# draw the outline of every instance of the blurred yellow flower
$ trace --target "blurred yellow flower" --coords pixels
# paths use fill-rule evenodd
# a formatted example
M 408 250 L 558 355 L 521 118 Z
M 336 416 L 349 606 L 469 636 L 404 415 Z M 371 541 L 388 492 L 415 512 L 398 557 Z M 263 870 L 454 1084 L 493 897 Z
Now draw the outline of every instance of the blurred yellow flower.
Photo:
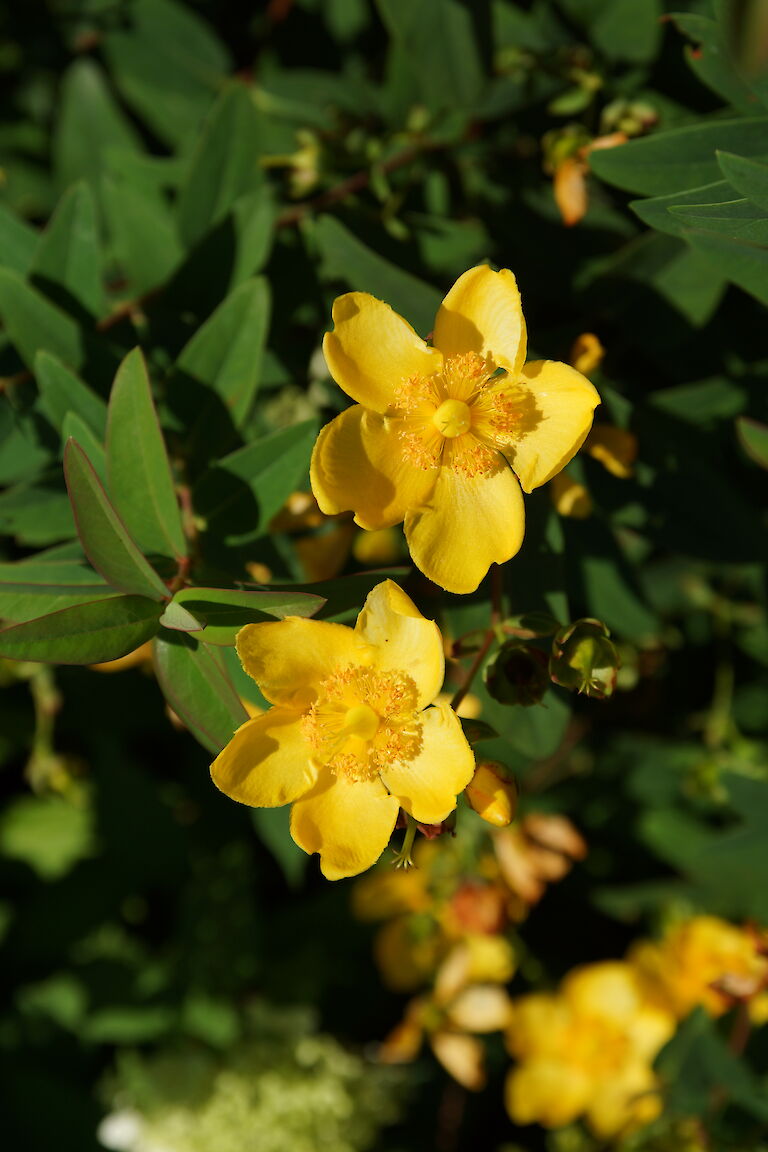
M 447 294 L 436 316 L 433 346 L 428 346 L 390 306 L 365 293 L 355 292 L 338 297 L 333 306 L 334 330 L 325 336 L 323 347 L 330 374 L 355 403 L 321 431 L 312 457 L 311 482 L 320 507 L 329 514 L 353 509 L 358 525 L 373 530 L 403 522 L 413 562 L 435 583 L 457 594 L 474 591 L 493 562 L 502 563 L 519 551 L 524 533 L 524 511 L 521 488 L 528 493 L 548 480 L 566 465 L 585 440 L 599 396 L 588 380 L 569 365 L 543 360 L 525 364 L 526 329 L 514 274 L 479 265 L 463 274 Z
M 556 994 L 535 993 L 513 1002 L 512 1016 L 507 1035 L 510 1052 L 519 1062 L 509 1075 L 506 1090 L 507 1108 L 516 1124 L 537 1122 L 547 1127 L 561 1127 L 583 1114 L 598 1137 L 605 1140 L 655 1119 L 662 1107 L 651 1062 L 675 1030 L 673 1016 L 646 1002 L 640 980 L 630 964 L 617 961 L 588 965 L 570 972 Z
M 371 591 L 354 627 L 294 617 L 279 621 L 246 625 L 237 635 L 237 651 L 244 668 L 274 707 L 242 725 L 211 766 L 214 783 L 231 798 L 254 807 L 273 807 L 292 802 L 291 836 L 308 853 L 319 852 L 323 874 L 331 880 L 360 873 L 373 864 L 389 842 L 401 806 L 420 823 L 439 823 L 447 817 L 474 772 L 474 758 L 455 713 L 448 707 L 430 707 L 442 684 L 444 669 L 442 638 L 436 624 L 422 616 L 407 595 L 393 581 L 384 581 Z
M 583 859 L 587 854 L 587 845 L 582 836 L 567 818 L 554 813 L 530 812 L 518 825 L 494 834 L 494 845 L 501 875 L 508 887 L 528 905 L 536 904 L 543 896 L 548 884 L 562 879 L 570 870 L 574 861 Z
M 401 557 L 402 536 L 392 527 L 386 527 L 367 532 L 357 532 L 354 538 L 352 549 L 354 558 L 359 562 L 372 567 L 396 563 Z
M 408 1062 L 415 1059 L 426 1035 L 435 1056 L 450 1075 L 465 1087 L 475 1092 L 485 1085 L 485 1055 L 483 1047 L 475 1035 L 502 1031 L 508 1026 L 511 1016 L 511 1002 L 505 990 L 496 983 L 473 983 L 471 970 L 463 967 L 460 974 L 454 967 L 454 949 L 442 965 L 431 993 L 414 999 L 408 1006 L 404 1019 L 390 1034 L 380 1048 L 380 1059 L 386 1063 Z M 447 971 L 453 965 L 455 971 Z
M 683 1018 L 696 1006 L 701 1005 L 713 1016 L 720 1015 L 731 1007 L 736 1000 L 747 999 L 761 991 L 768 981 L 768 957 L 761 949 L 754 933 L 712 916 L 699 916 L 671 927 L 660 942 L 640 941 L 630 949 L 629 959 L 636 967 L 650 994 L 678 1018 Z
M 591 515 L 593 508 L 591 497 L 586 487 L 572 478 L 567 472 L 563 471 L 553 478 L 550 484 L 550 494 L 556 510 L 559 515 L 576 519 L 586 519 Z
M 587 332 L 579 335 L 571 347 L 569 358 L 570 364 L 578 371 L 588 376 L 599 367 L 605 355 L 605 349 L 598 336 L 593 333 Z
M 630 431 L 605 423 L 593 425 L 584 447 L 585 452 L 604 466 L 606 470 L 616 477 L 622 479 L 628 478 L 632 475 L 638 452 L 638 438 Z

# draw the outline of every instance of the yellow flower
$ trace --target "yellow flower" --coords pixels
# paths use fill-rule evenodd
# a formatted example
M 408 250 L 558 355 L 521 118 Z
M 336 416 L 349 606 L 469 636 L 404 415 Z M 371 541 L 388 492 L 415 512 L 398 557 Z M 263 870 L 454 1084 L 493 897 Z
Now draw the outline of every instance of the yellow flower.
M 684 1018 L 696 1005 L 701 1005 L 713 1016 L 720 1015 L 731 1007 L 735 999 L 747 999 L 761 990 L 768 978 L 768 957 L 761 955 L 755 934 L 712 916 L 699 916 L 671 928 L 660 942 L 642 941 L 632 948 L 628 957 L 636 967 L 650 994 L 679 1018 Z
M 492 562 L 503 563 L 520 549 L 524 532 L 523 490 L 529 492 L 549 480 L 567 464 L 586 438 L 599 397 L 591 383 L 571 366 L 543 359 L 525 364 L 526 330 L 514 274 L 478 265 L 462 275 L 446 296 L 435 319 L 434 346 L 428 346 L 390 306 L 365 293 L 353 292 L 336 299 L 333 309 L 334 330 L 325 336 L 323 348 L 331 376 L 356 403 L 322 429 L 312 457 L 311 484 L 321 509 L 329 514 L 353 509 L 358 525 L 372 531 L 402 522 L 413 561 L 432 581 L 452 592 L 467 593 L 476 589 Z
M 472 982 L 472 971 L 462 966 L 460 978 L 453 960 L 455 949 L 443 963 L 431 993 L 415 998 L 407 1007 L 404 1019 L 389 1035 L 380 1048 L 380 1059 L 386 1063 L 399 1063 L 411 1061 L 417 1056 L 426 1034 L 434 1055 L 450 1075 L 466 1088 L 477 1092 L 485 1085 L 485 1050 L 476 1035 L 505 1030 L 510 1020 L 512 1005 L 506 991 L 497 984 Z
M 508 1038 L 511 1053 L 520 1061 L 508 1077 L 506 1093 L 507 1107 L 516 1124 L 538 1122 L 548 1127 L 561 1127 L 583 1114 L 597 1136 L 605 1140 L 652 1120 L 662 1108 L 651 1063 L 674 1029 L 673 1017 L 645 1001 L 642 986 L 631 966 L 622 962 L 605 962 L 577 968 L 567 975 L 558 994 L 532 994 L 514 1002 Z
M 586 487 L 572 478 L 568 473 L 563 471 L 553 478 L 550 485 L 550 493 L 557 513 L 561 516 L 579 519 L 587 519 L 592 513 L 593 507 L 591 497 Z
M 627 479 L 633 474 L 634 466 L 638 453 L 638 441 L 636 436 L 631 432 L 606 423 L 601 423 L 593 426 L 585 445 L 586 453 L 602 464 L 609 473 L 620 479 Z
M 322 872 L 331 880 L 354 875 L 370 867 L 386 848 L 401 806 L 420 823 L 439 823 L 447 817 L 474 772 L 474 758 L 455 713 L 446 706 L 430 707 L 442 684 L 445 663 L 438 625 L 422 616 L 407 595 L 394 583 L 386 580 L 371 591 L 354 627 L 287 616 L 283 621 L 247 625 L 237 635 L 237 651 L 244 668 L 274 707 L 242 725 L 211 767 L 214 783 L 231 798 L 257 808 L 292 803 L 291 836 L 306 853 L 319 852 Z

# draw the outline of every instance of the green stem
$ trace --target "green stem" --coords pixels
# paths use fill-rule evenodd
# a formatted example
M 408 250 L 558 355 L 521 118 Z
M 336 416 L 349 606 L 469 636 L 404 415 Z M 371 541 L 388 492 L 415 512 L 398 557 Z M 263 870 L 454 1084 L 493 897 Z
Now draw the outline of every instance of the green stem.
M 394 867 L 406 869 L 413 866 L 412 851 L 417 828 L 416 822 L 412 816 L 406 813 L 407 824 L 405 834 L 401 848 L 395 855 Z

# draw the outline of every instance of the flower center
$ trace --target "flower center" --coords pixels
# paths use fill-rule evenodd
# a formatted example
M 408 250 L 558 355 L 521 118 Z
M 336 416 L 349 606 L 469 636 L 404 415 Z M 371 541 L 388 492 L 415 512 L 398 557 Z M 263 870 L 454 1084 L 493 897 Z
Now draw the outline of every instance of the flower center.
M 313 760 L 328 766 L 338 776 L 343 776 L 350 782 L 372 780 L 389 765 L 408 762 L 418 754 L 422 745 L 422 732 L 418 712 L 418 693 L 413 679 L 405 672 L 379 672 L 358 664 L 336 669 L 320 686 L 317 699 L 302 717 L 302 731 L 312 751 Z
M 443 436 L 451 439 L 469 432 L 472 422 L 470 406 L 466 402 L 456 399 L 447 399 L 441 403 L 432 416 L 432 422 Z
M 380 721 L 376 712 L 369 705 L 361 703 L 354 706 L 347 711 L 344 719 L 343 732 L 351 736 L 356 736 L 365 741 L 371 740 L 377 733 Z
M 499 453 L 520 437 L 531 398 L 526 389 L 510 380 L 506 371 L 500 372 L 491 357 L 471 352 L 446 359 L 441 370 L 428 376 L 416 376 L 403 380 L 389 415 L 399 423 L 399 434 L 406 459 L 415 466 L 425 469 L 443 466 L 468 477 L 492 474 L 502 463 Z

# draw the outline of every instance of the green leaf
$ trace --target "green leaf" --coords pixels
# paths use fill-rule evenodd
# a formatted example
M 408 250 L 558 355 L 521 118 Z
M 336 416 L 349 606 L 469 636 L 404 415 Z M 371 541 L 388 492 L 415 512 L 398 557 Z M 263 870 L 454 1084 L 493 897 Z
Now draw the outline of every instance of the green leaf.
M 717 181 L 722 177 L 716 154 L 718 149 L 760 158 L 768 156 L 768 118 L 762 117 L 752 119 L 710 120 L 644 137 L 615 148 L 595 151 L 590 156 L 590 167 L 600 178 L 628 191 L 649 195 L 660 195 Z
M 224 457 L 202 477 L 194 491 L 194 507 L 207 522 L 207 530 L 222 537 L 230 544 L 242 544 L 252 541 L 267 532 L 269 524 L 306 472 L 316 434 L 315 421 L 306 421 L 272 434 Z
M 64 444 L 71 438 L 75 440 L 83 450 L 102 484 L 106 485 L 107 476 L 105 451 L 102 442 L 96 438 L 90 428 L 77 413 L 70 412 L 65 416 L 62 431 L 62 440 Z
M 739 417 L 736 422 L 736 428 L 739 440 L 746 454 L 763 469 L 768 469 L 768 425 L 746 417 Z
M 268 187 L 264 186 L 256 192 L 240 197 L 233 206 L 230 214 L 224 221 L 225 226 L 231 219 L 235 240 L 235 256 L 229 288 L 233 289 L 247 280 L 263 267 L 269 255 L 272 243 L 275 212 Z
M 25 796 L 14 799 L 8 806 L 0 819 L 0 855 L 23 862 L 35 871 L 42 880 L 54 881 L 66 875 L 77 862 L 95 854 L 96 843 L 93 813 L 87 808 L 77 806 L 58 796 Z
M 189 632 L 200 632 L 203 627 L 203 623 L 175 599 L 167 604 L 160 620 L 161 625 L 174 631 Z
M 142 596 L 112 596 L 71 607 L 0 630 L 0 655 L 15 660 L 69 664 L 89 664 L 112 660 L 131 652 L 156 634 L 161 610 L 158 604 Z
M 660 0 L 610 0 L 602 9 L 592 24 L 590 30 L 591 38 L 596 48 L 612 59 L 636 63 L 644 63 L 652 61 L 657 53 L 662 30 L 661 26 L 662 8 Z
M 178 206 L 180 235 L 187 246 L 194 245 L 223 218 L 241 196 L 254 190 L 262 183 L 263 177 L 259 164 L 260 136 L 256 110 L 249 92 L 242 84 L 232 83 L 223 93 L 210 114 L 200 139 L 192 155 L 186 180 L 180 191 Z
M 42 350 L 48 351 L 73 368 L 77 368 L 82 364 L 84 354 L 82 334 L 74 320 L 16 274 L 0 267 L 0 316 L 10 338 L 27 367 L 32 371 L 37 353 Z
M 248 715 L 210 648 L 182 633 L 168 633 L 157 638 L 154 644 L 155 667 L 158 680 L 169 704 L 202 745 L 216 755 L 228 743 L 236 729 L 248 719 Z
M 675 236 L 682 236 L 685 228 L 684 222 L 676 215 L 670 213 L 670 208 L 694 205 L 724 203 L 731 202 L 734 198 L 735 192 L 731 185 L 721 180 L 716 182 L 682 192 L 677 192 L 644 200 L 632 201 L 629 206 L 645 224 L 659 231 Z
M 720 151 L 717 156 L 719 166 L 726 179 L 738 192 L 760 208 L 768 213 L 768 165 L 757 162 L 728 152 Z
M 761 1084 L 747 1063 L 731 1050 L 712 1019 L 707 1014 L 703 1007 L 698 1007 L 678 1028 L 673 1038 L 660 1055 L 657 1068 L 666 1087 L 665 1098 L 670 1109 L 679 1114 L 703 1115 L 711 1108 L 713 1100 L 728 1100 L 739 1105 L 760 1121 L 768 1123 L 768 1104 Z
M 670 16 L 682 33 L 690 37 L 698 46 L 695 50 L 688 48 L 685 53 L 688 65 L 701 82 L 718 94 L 728 103 L 752 116 L 755 110 L 755 99 L 750 89 L 739 74 L 729 51 L 728 39 L 729 29 L 725 29 L 718 21 L 696 13 L 676 13 Z
M 708 261 L 711 267 L 753 296 L 763 304 L 768 306 L 768 249 L 713 232 L 690 229 L 684 235 L 693 248 Z
M 61 484 L 60 475 L 55 478 L 43 479 L 34 483 L 21 483 L 8 488 L 0 494 L 0 534 L 15 536 L 18 542 L 33 546 L 44 546 L 72 537 L 76 532 L 70 503 Z
M 105 151 L 109 147 L 120 147 L 133 152 L 140 151 L 141 147 L 138 135 L 112 98 L 102 70 L 92 58 L 81 57 L 73 62 L 65 73 L 62 83 L 53 143 L 54 165 L 59 186 L 64 188 L 81 179 L 87 179 L 95 189 L 102 171 Z
M 424 336 L 432 330 L 436 314 L 441 302 L 441 295 L 437 290 L 392 264 L 371 250 L 359 240 L 339 221 L 333 217 L 324 214 L 315 221 L 312 236 L 321 256 L 321 275 L 327 281 L 340 281 L 353 290 L 366 291 L 389 304 Z
M 62 289 L 94 316 L 99 316 L 105 303 L 102 282 L 102 263 L 95 208 L 92 192 L 86 183 L 80 182 L 66 191 L 40 238 L 31 269 L 34 281 L 55 285 Z
M 170 0 L 134 0 L 126 20 L 110 31 L 103 37 L 103 46 L 115 83 L 128 104 L 150 127 L 160 139 L 171 146 L 182 145 L 196 132 L 231 67 L 227 51 L 208 26 L 193 10 Z
M 68 543 L 37 554 L 33 559 L 9 563 L 0 563 L 0 618 L 16 622 L 26 621 L 77 604 L 88 603 L 102 596 L 114 597 L 114 589 L 99 579 L 91 567 L 86 563 L 78 544 Z
M 326 603 L 322 597 L 290 589 L 282 591 L 248 591 L 193 587 L 182 590 L 176 594 L 172 603 L 183 607 L 202 623 L 202 630 L 197 638 L 206 643 L 225 646 L 233 645 L 237 632 L 245 625 L 252 622 L 262 622 L 271 618 L 281 619 L 289 615 L 306 617 L 314 615 Z
M 248 416 L 258 387 L 270 312 L 270 297 L 267 282 L 261 277 L 244 282 L 226 298 L 185 347 L 178 358 L 177 367 L 190 377 L 210 390 L 225 406 L 236 426 L 240 427 Z M 198 415 L 198 423 L 203 434 L 211 415 L 205 409 Z
M 135 294 L 142 294 L 167 280 L 180 261 L 183 250 L 177 235 L 171 209 L 161 195 L 141 187 L 136 187 L 127 180 L 108 175 L 102 183 L 102 199 L 111 237 L 115 257 Z
M 676 206 L 669 209 L 670 214 L 681 219 L 685 226 L 682 236 L 687 239 L 691 230 L 715 233 L 743 243 L 760 246 L 768 244 L 768 216 L 748 200 L 740 199 L 726 204 L 703 205 L 680 207 Z
M 160 600 L 168 597 L 168 590 L 161 579 L 138 549 L 108 499 L 105 492 L 84 452 L 75 441 L 68 441 L 64 456 L 64 470 L 79 536 L 84 550 L 93 566 L 112 586 L 125 592 Z
M 674 866 L 703 892 L 707 907 L 713 912 L 733 918 L 750 917 L 759 922 L 768 918 L 768 863 L 765 852 L 765 844 L 768 833 L 768 781 L 725 772 L 719 779 L 728 792 L 731 805 L 740 821 L 720 832 L 677 808 L 648 809 L 641 820 L 640 828 L 642 840 L 662 859 Z M 744 884 L 744 876 L 750 876 L 750 884 Z
M 479 99 L 486 82 L 486 70 L 480 55 L 479 39 L 475 31 L 472 8 L 454 0 L 421 0 L 416 4 L 403 3 L 398 0 L 376 0 L 383 21 L 402 60 L 406 61 L 420 102 L 432 111 L 469 107 Z
M 107 465 L 110 493 L 115 507 L 129 532 L 143 551 L 178 558 L 186 555 L 186 543 L 169 461 L 154 405 L 147 369 L 141 350 L 137 347 L 125 357 L 117 373 L 110 396 L 107 431 Z
M 25 277 L 28 273 L 38 244 L 39 233 L 22 219 L 17 216 L 4 205 L 0 204 L 0 252 L 2 252 L 2 264 Z
M 67 413 L 75 413 L 88 427 L 92 433 L 102 439 L 106 435 L 107 407 L 103 400 L 86 385 L 57 358 L 46 351 L 40 351 L 34 359 L 34 372 L 42 399 L 42 409 L 57 430 L 62 434 Z

